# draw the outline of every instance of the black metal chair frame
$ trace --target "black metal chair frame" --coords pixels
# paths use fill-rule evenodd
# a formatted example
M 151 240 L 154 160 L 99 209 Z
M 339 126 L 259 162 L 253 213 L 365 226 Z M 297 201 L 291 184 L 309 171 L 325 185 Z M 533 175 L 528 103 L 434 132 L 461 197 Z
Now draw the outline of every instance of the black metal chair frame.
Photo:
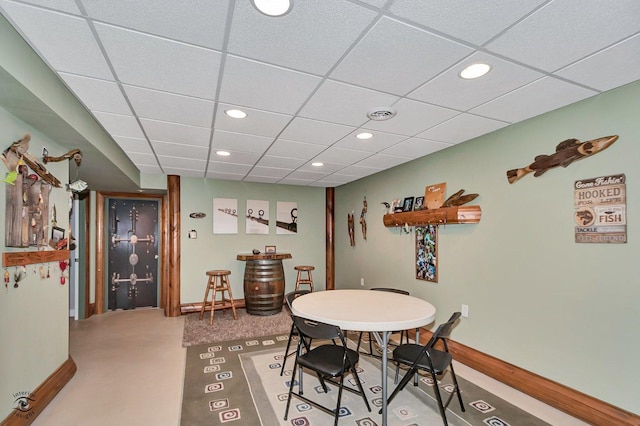
M 369 290 L 391 292 L 406 295 L 410 295 L 409 291 L 393 288 L 374 287 Z M 382 358 L 380 355 L 374 354 L 373 350 L 372 341 L 372 333 L 368 332 L 369 351 L 368 355 L 378 358 Z M 400 340 L 399 344 L 402 344 L 403 340 L 406 340 L 406 343 L 409 343 L 409 335 L 408 330 L 401 330 L 400 333 Z M 366 352 L 361 352 L 360 348 L 364 332 L 360 331 L 357 346 L 357 351 L 366 354 Z
M 293 316 L 291 308 L 292 303 L 296 298 L 306 294 L 311 293 L 311 290 L 298 290 L 285 294 L 285 300 L 286 304 L 292 317 L 292 323 L 290 331 L 289 337 L 286 348 L 281 367 L 280 376 L 283 375 L 287 359 L 287 358 L 295 353 L 295 351 L 289 352 L 291 343 L 294 337 L 299 337 L 294 323 L 293 322 Z M 306 342 L 305 345 L 308 351 L 310 342 Z
M 295 363 L 292 372 L 284 420 L 287 420 L 291 400 L 293 396 L 314 406 L 334 417 L 334 426 L 338 424 L 343 389 L 361 396 L 369 412 L 371 410 L 359 377 L 356 370 L 356 365 L 359 359 L 359 354 L 354 350 L 347 348 L 346 340 L 342 331 L 339 327 L 332 325 L 299 317 L 292 315 L 294 324 L 298 331 L 299 338 L 296 353 Z M 329 392 L 325 382 L 331 383 L 338 387 L 337 404 L 334 410 L 308 398 L 303 395 L 303 367 L 315 372 L 325 393 Z M 321 340 L 339 340 L 341 344 L 324 344 L 308 349 L 304 343 L 306 339 Z M 357 389 L 344 385 L 344 377 L 350 372 L 356 381 Z M 298 392 L 294 392 L 294 386 L 297 370 L 299 370 L 298 387 Z M 339 381 L 334 380 L 339 377 Z
M 387 400 L 389 404 L 419 370 L 427 371 L 431 376 L 439 410 L 445 426 L 447 426 L 446 409 L 456 393 L 462 411 L 465 411 L 453 365 L 453 359 L 449 352 L 447 341 L 449 338 L 454 324 L 462 314 L 455 312 L 446 323 L 440 324 L 426 345 L 408 344 L 398 346 L 393 353 L 397 365 L 396 370 L 396 383 L 400 364 L 408 365 L 410 367 Z M 450 370 L 454 389 L 450 394 L 447 401 L 443 403 L 436 377 L 443 375 L 448 368 Z M 438 342 L 442 342 L 445 351 L 434 348 Z M 413 386 L 418 386 L 416 379 Z

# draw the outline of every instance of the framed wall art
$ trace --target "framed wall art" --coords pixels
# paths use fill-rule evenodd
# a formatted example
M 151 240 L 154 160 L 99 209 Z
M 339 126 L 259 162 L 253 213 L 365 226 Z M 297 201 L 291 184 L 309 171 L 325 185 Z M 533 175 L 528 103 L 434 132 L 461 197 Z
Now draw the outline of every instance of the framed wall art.
M 437 225 L 427 225 L 429 226 L 415 228 L 416 248 L 416 279 L 424 280 L 434 282 L 438 282 L 437 253 Z
M 405 197 L 403 203 L 403 212 L 413 211 L 411 210 L 413 210 L 414 198 L 415 197 Z
M 414 205 L 413 209 L 416 211 L 418 210 L 422 210 L 424 207 L 424 196 L 417 196 L 419 197 L 415 197 Z

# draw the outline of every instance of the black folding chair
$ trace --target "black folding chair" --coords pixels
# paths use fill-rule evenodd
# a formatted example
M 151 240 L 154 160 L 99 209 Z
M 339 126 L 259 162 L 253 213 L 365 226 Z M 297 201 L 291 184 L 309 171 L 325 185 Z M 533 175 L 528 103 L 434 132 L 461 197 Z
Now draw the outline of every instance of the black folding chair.
M 295 325 L 292 321 L 289 337 L 286 348 L 282 363 L 281 371 L 279 376 L 282 376 L 284 371 L 286 362 L 288 357 L 294 354 L 296 352 L 289 352 L 292 339 L 295 337 L 299 337 Z M 285 295 L 285 301 L 288 307 L 290 314 L 292 315 L 291 305 L 296 298 L 311 292 L 310 290 L 296 290 L 298 291 L 293 291 Z M 307 351 L 309 349 L 308 345 L 307 341 L 306 346 Z
M 340 328 L 336 326 L 299 317 L 292 316 L 294 324 L 298 331 L 299 336 L 294 367 L 292 373 L 284 420 L 287 420 L 292 395 L 318 408 L 334 417 L 334 425 L 337 425 L 340 411 L 342 393 L 343 389 L 361 396 L 368 410 L 371 410 L 355 367 L 359 359 L 359 353 L 346 347 L 346 340 Z M 303 396 L 302 368 L 312 370 L 318 377 L 325 393 L 328 392 L 326 381 L 338 386 L 337 404 L 334 410 Z M 307 350 L 304 343 L 305 339 L 322 340 L 339 340 L 341 344 L 324 344 Z M 357 390 L 344 385 L 344 378 L 350 371 L 356 383 Z M 298 392 L 294 392 L 294 384 L 296 377 L 296 370 L 299 370 Z M 335 378 L 340 378 L 337 383 Z
M 456 393 L 462 411 L 465 411 L 461 396 L 459 387 L 452 362 L 453 358 L 449 352 L 447 342 L 449 338 L 454 324 L 461 315 L 461 312 L 455 312 L 446 323 L 439 325 L 427 344 L 423 346 L 416 344 L 406 344 L 398 346 L 393 352 L 394 359 L 397 363 L 396 372 L 396 383 L 398 377 L 399 363 L 410 367 L 387 400 L 389 404 L 395 397 L 408 383 L 418 370 L 423 370 L 430 373 L 432 379 L 439 410 L 445 426 L 447 426 L 446 409 Z M 436 377 L 443 375 L 448 368 L 450 371 L 454 388 L 445 403 L 443 402 Z M 443 350 L 434 348 L 438 342 L 442 342 Z
M 394 288 L 388 288 L 376 287 L 369 290 L 391 292 L 406 295 L 411 295 L 408 291 L 403 290 Z M 378 358 L 381 357 L 373 353 L 372 336 L 371 332 L 368 332 L 369 351 L 368 355 L 370 355 Z M 406 343 L 409 343 L 409 337 L 408 330 L 401 330 L 400 333 L 400 344 L 402 344 L 403 340 L 406 340 Z M 364 332 L 360 331 L 357 346 L 357 351 L 360 352 L 360 348 Z

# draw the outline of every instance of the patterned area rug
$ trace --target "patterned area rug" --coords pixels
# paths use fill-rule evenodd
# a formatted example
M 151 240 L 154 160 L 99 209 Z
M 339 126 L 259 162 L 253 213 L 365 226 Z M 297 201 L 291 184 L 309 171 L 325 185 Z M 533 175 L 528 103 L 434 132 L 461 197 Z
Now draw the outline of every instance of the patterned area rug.
M 231 310 L 227 309 L 225 313 L 219 310 L 215 312 L 213 326 L 209 322 L 209 311 L 205 312 L 203 320 L 199 320 L 199 313 L 193 313 L 185 316 L 183 338 L 183 347 L 211 343 L 228 341 L 247 338 L 279 334 L 289 334 L 291 323 L 290 315 L 285 307 L 280 313 L 269 316 L 248 315 L 245 309 L 236 309 L 238 319 L 234 320 Z
M 293 397 L 287 421 L 283 421 L 293 357 L 287 358 L 284 376 L 279 375 L 288 333 L 284 334 L 225 342 L 217 344 L 192 346 L 187 349 L 186 367 L 181 420 L 181 425 L 186 426 L 205 424 L 212 425 L 234 424 L 239 425 L 323 426 L 331 423 L 331 416 Z M 446 413 L 450 425 L 529 426 L 542 426 L 546 423 L 458 376 L 466 411 L 462 412 L 456 400 L 452 401 Z M 409 384 L 388 407 L 388 426 L 412 426 L 442 424 L 432 390 L 433 385 L 427 377 L 421 376 L 418 388 Z M 358 365 L 360 378 L 372 409 L 369 413 L 360 397 L 348 392 L 343 392 L 343 407 L 341 411 L 340 425 L 373 426 L 382 424 L 378 410 L 380 406 L 380 360 L 362 354 Z M 320 393 L 318 378 L 304 373 L 305 394 L 330 401 L 329 405 L 335 405 L 336 388 L 331 385 L 329 394 Z M 444 396 L 451 390 L 447 374 L 439 385 Z M 389 392 L 395 387 L 393 383 L 394 365 L 389 370 Z

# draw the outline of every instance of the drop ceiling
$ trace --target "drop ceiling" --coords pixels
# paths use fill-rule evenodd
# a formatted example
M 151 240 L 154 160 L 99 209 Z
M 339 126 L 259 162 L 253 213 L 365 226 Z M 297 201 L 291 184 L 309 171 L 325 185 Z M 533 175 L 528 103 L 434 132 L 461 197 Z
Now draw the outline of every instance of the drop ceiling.
M 111 136 L 141 172 L 244 181 L 330 187 L 344 184 L 640 79 L 640 3 L 636 0 L 458 0 L 295 0 L 293 10 L 281 18 L 268 17 L 255 10 L 250 0 L 212 1 L 139 0 L 135 1 L 71 0 L 0 1 L 1 12 Z M 457 75 L 466 65 L 481 62 L 491 65 L 490 73 L 476 80 L 464 80 Z M 365 113 L 375 108 L 391 108 L 398 113 L 388 121 L 370 121 Z M 223 113 L 230 108 L 243 109 L 249 116 L 234 120 Z M 374 134 L 372 139 L 360 140 L 354 136 L 364 131 Z M 229 151 L 229 157 L 215 155 L 218 150 Z

